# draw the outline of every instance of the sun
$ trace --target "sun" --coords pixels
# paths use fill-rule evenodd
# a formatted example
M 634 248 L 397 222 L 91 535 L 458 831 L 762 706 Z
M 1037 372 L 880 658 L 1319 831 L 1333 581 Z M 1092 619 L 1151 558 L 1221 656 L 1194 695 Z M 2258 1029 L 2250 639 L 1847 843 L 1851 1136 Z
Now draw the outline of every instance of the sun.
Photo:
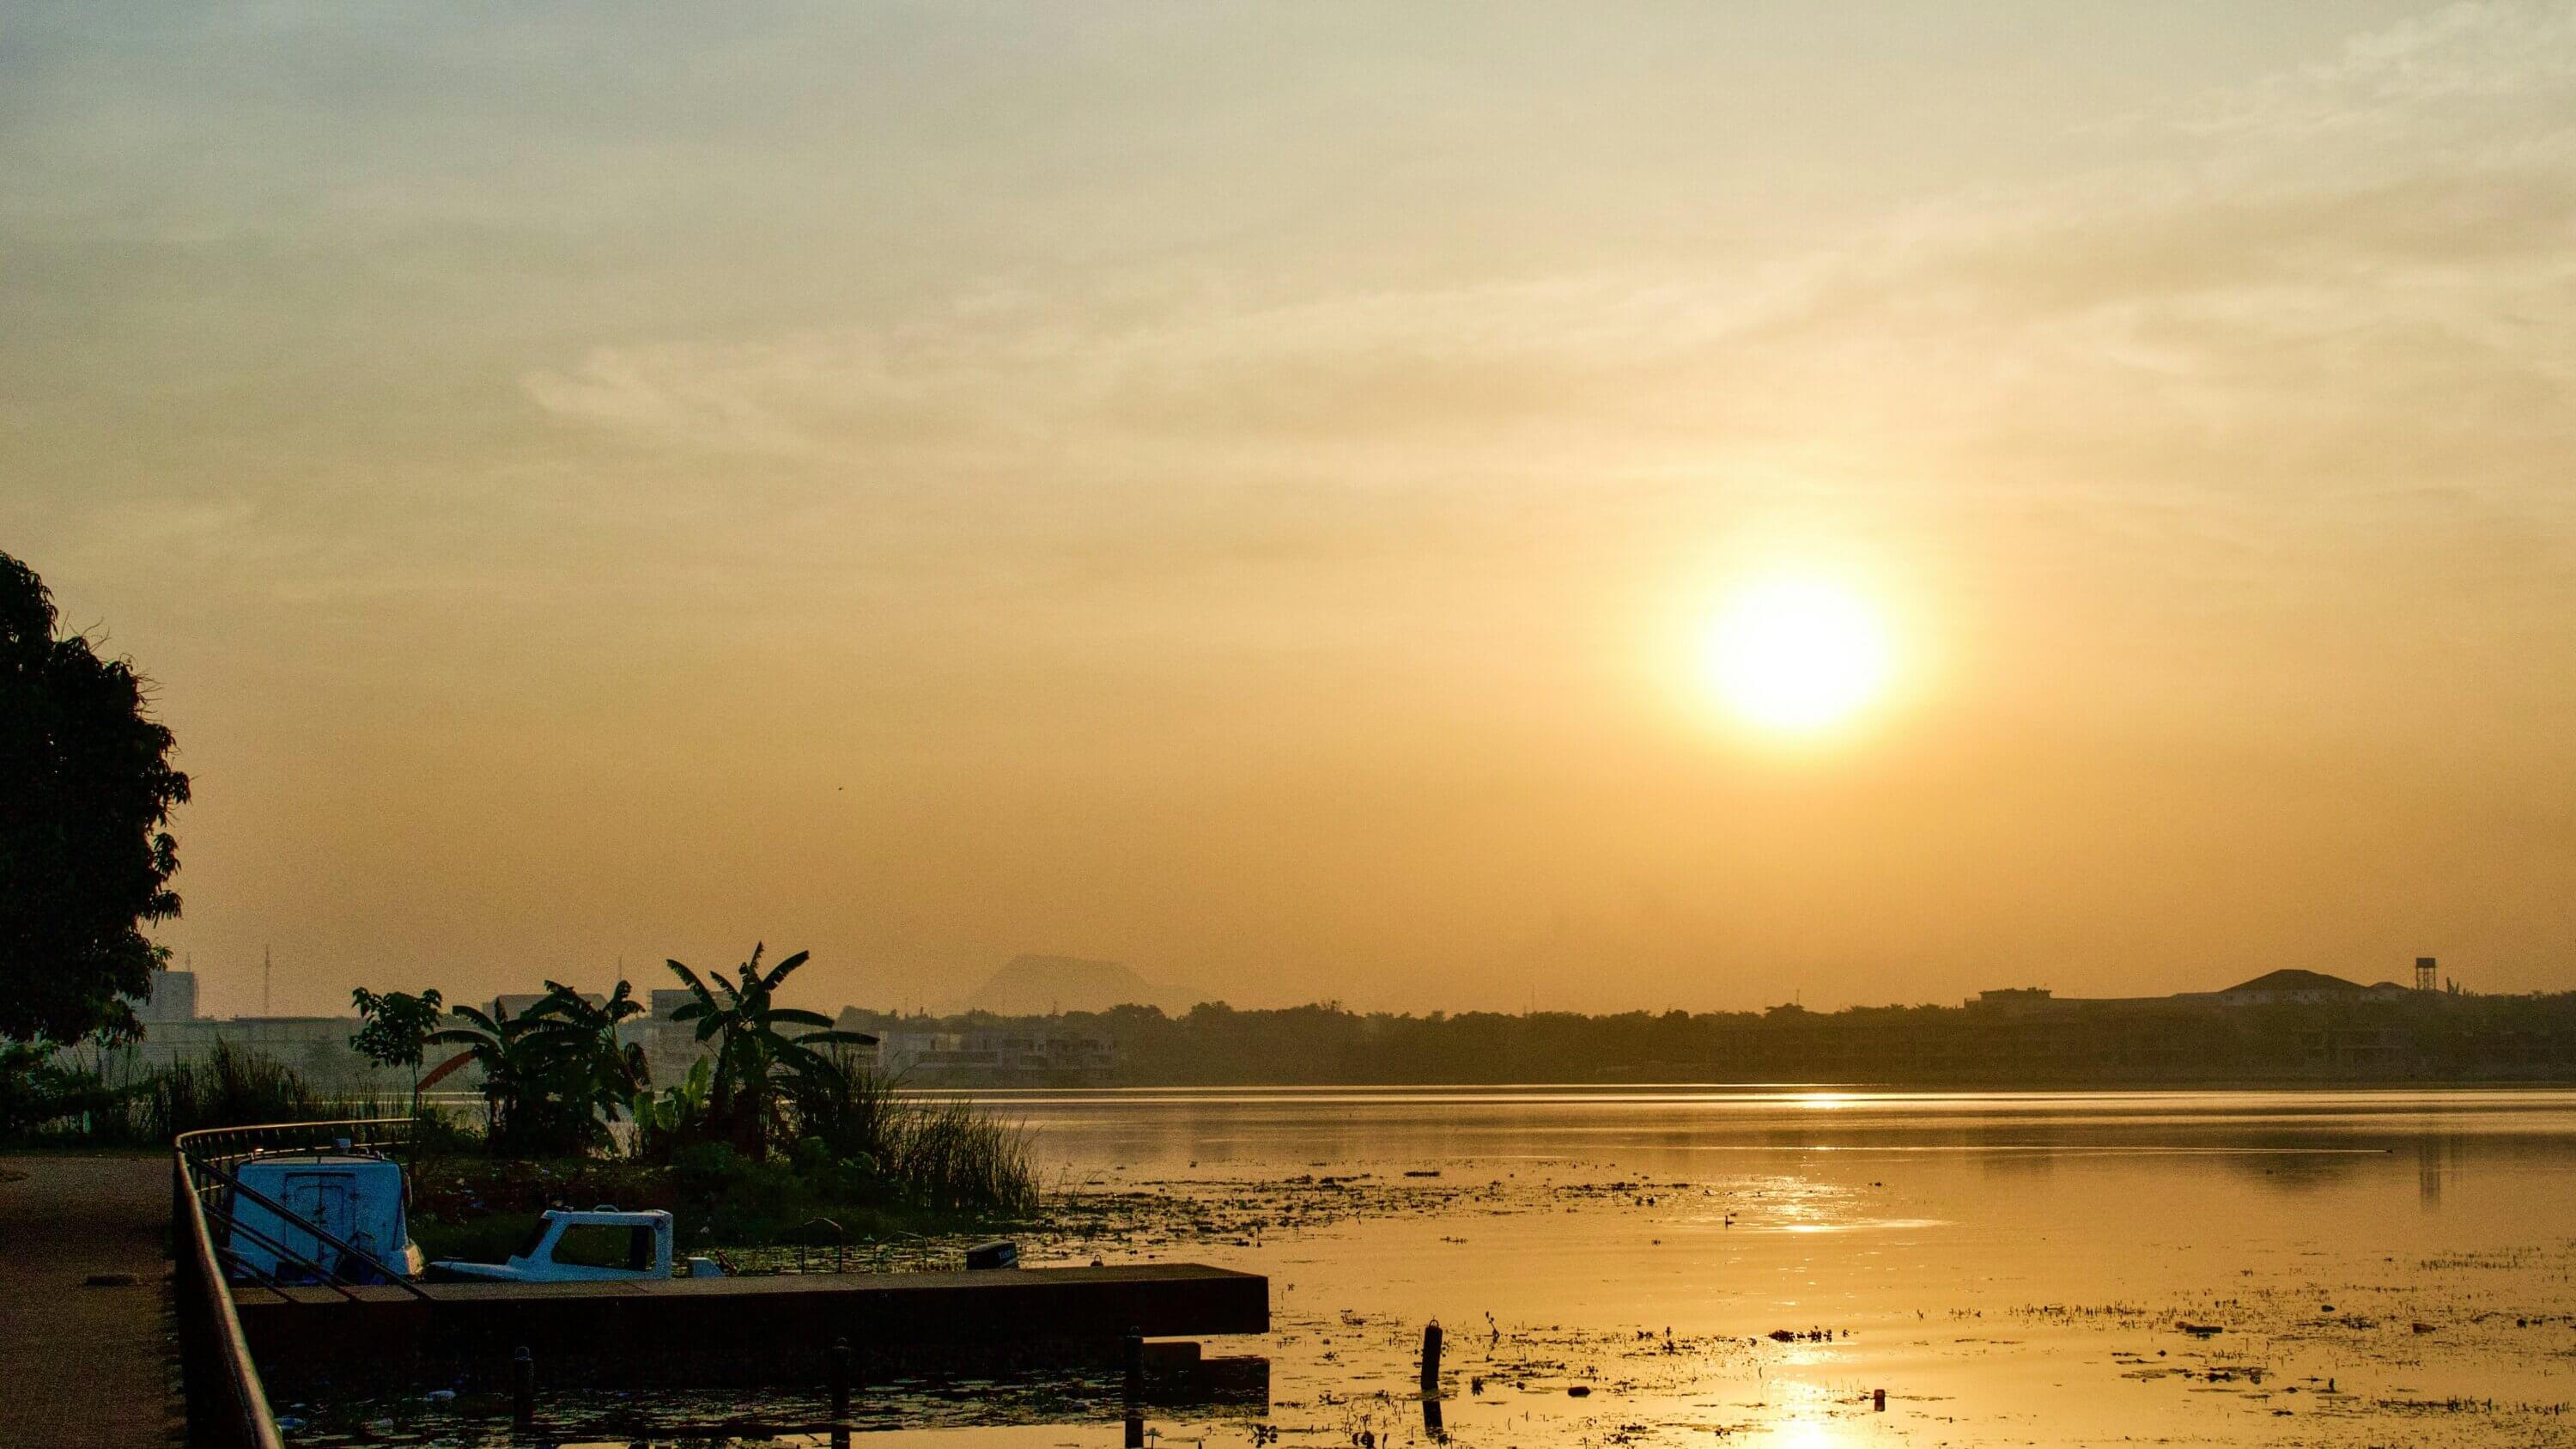
M 1704 665 L 1710 683 L 1730 711 L 1757 728 L 1780 735 L 1813 735 L 1848 721 L 1885 692 L 1892 670 L 1888 633 L 1868 601 L 1852 589 L 1825 577 L 1783 574 L 1749 581 L 1727 600 L 1708 632 Z

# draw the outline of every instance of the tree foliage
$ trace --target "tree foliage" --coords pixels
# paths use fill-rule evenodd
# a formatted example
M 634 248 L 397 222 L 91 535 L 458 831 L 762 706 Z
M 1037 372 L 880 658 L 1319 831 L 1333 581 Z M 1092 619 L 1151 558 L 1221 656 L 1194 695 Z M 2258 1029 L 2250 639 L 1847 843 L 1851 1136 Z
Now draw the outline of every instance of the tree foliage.
M 1206 1002 L 1177 1017 L 1140 1004 L 1050 1018 L 1003 1018 L 977 1012 L 938 1020 L 845 1010 L 844 1027 L 909 1031 L 1067 1033 L 1116 1042 L 1115 1085 L 1506 1084 L 1564 1082 L 1828 1083 L 1925 1086 L 2188 1085 L 2253 1082 L 2576 1080 L 2576 992 L 2508 996 L 2405 991 L 2386 998 L 2231 1006 L 2208 996 L 2101 1001 L 2061 998 L 2028 1010 L 1926 1005 L 1711 1013 L 1357 1013 L 1326 1003 L 1279 1009 L 1242 1009 Z
M 150 975 L 165 954 L 143 934 L 143 925 L 177 916 L 181 900 L 168 884 L 178 867 L 175 842 L 164 828 L 174 807 L 188 800 L 188 778 L 168 763 L 175 739 L 147 710 L 146 683 L 126 662 L 100 658 L 82 636 L 56 637 L 57 610 L 39 576 L 18 559 L 0 553 L 0 1037 L 68 1041 L 97 1030 L 130 1035 L 140 1031 L 129 999 L 147 995 Z
M 352 1002 L 363 1024 L 350 1039 L 351 1047 L 380 1065 L 407 1067 L 411 1070 L 414 1098 L 418 1095 L 419 1068 L 428 1041 L 444 1011 L 441 993 L 433 988 L 416 995 L 400 992 L 377 993 L 362 987 L 352 991 Z
M 789 1086 L 799 1079 L 827 1079 L 841 1070 L 825 1049 L 837 1045 L 870 1045 L 876 1038 L 860 1033 L 835 1030 L 830 1019 L 814 1012 L 777 1006 L 774 997 L 779 984 L 808 960 L 809 953 L 799 951 L 762 970 L 763 944 L 758 944 L 730 981 L 719 971 L 704 978 L 676 959 L 665 963 L 696 998 L 672 1012 L 672 1021 L 697 1021 L 696 1040 L 716 1043 L 714 1078 L 708 1112 L 710 1123 L 739 1152 L 756 1160 L 765 1154 L 772 1129 L 781 1125 Z M 793 1026 L 813 1028 L 792 1036 L 781 1029 Z

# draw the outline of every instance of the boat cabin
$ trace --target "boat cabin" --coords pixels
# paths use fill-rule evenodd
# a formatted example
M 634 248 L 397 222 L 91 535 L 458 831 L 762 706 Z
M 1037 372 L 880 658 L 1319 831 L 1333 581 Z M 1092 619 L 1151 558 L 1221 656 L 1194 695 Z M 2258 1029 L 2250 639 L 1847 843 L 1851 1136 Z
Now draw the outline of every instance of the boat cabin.
M 240 1163 L 233 1172 L 226 1246 L 236 1274 L 264 1282 L 314 1282 L 329 1277 L 345 1283 L 382 1282 L 390 1275 L 417 1276 L 422 1256 L 408 1234 L 405 1183 L 400 1165 L 372 1151 L 342 1147 L 329 1150 L 259 1154 Z

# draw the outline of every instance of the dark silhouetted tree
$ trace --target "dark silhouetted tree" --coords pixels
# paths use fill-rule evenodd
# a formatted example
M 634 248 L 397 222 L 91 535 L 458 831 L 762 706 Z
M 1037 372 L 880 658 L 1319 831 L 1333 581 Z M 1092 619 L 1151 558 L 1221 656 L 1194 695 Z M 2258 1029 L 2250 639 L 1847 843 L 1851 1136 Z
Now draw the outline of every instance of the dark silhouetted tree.
M 441 993 L 434 988 L 416 995 L 400 992 L 377 993 L 362 987 L 354 990 L 352 1000 L 363 1025 L 349 1040 L 352 1047 L 380 1065 L 408 1067 L 411 1075 L 411 1111 L 418 1115 L 420 1066 L 431 1034 L 437 1030 L 444 1010 Z
M 129 998 L 142 998 L 165 953 L 143 934 L 143 924 L 178 916 L 181 901 L 167 883 L 178 867 L 174 840 L 164 827 L 174 806 L 188 800 L 188 779 L 168 762 L 174 736 L 148 714 L 144 680 L 127 663 L 99 658 L 85 638 L 55 636 L 56 610 L 39 576 L 16 558 L 0 553 L 0 1037 L 68 1041 L 97 1030 L 127 1035 L 140 1032 Z

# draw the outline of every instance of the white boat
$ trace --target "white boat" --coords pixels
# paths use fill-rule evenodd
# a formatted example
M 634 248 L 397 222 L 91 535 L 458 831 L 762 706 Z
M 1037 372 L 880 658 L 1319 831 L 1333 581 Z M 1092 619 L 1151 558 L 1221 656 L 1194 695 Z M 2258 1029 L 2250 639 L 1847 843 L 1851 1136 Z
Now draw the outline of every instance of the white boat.
M 526 1239 L 506 1262 L 495 1264 L 443 1258 L 427 1265 L 432 1279 L 524 1283 L 666 1279 L 674 1276 L 673 1215 L 663 1210 L 622 1211 L 603 1205 L 588 1211 L 553 1209 L 545 1211 Z M 687 1277 L 722 1277 L 722 1268 L 710 1258 L 687 1259 Z
M 508 1261 L 496 1264 L 449 1259 L 428 1263 L 408 1233 L 406 1180 L 400 1163 L 342 1140 L 329 1149 L 259 1153 L 243 1160 L 232 1171 L 226 1246 L 234 1277 L 273 1284 L 360 1284 L 418 1278 L 523 1283 L 635 1280 L 674 1277 L 673 1218 L 666 1210 L 620 1211 L 606 1204 L 589 1211 L 546 1210 Z M 709 1258 L 690 1258 L 685 1265 L 688 1277 L 722 1277 L 722 1266 Z
M 371 1150 L 349 1147 L 344 1140 L 330 1149 L 260 1153 L 240 1162 L 233 1170 L 226 1246 L 235 1276 L 273 1283 L 366 1283 L 421 1274 L 422 1252 L 408 1235 L 407 1196 L 401 1165 Z

